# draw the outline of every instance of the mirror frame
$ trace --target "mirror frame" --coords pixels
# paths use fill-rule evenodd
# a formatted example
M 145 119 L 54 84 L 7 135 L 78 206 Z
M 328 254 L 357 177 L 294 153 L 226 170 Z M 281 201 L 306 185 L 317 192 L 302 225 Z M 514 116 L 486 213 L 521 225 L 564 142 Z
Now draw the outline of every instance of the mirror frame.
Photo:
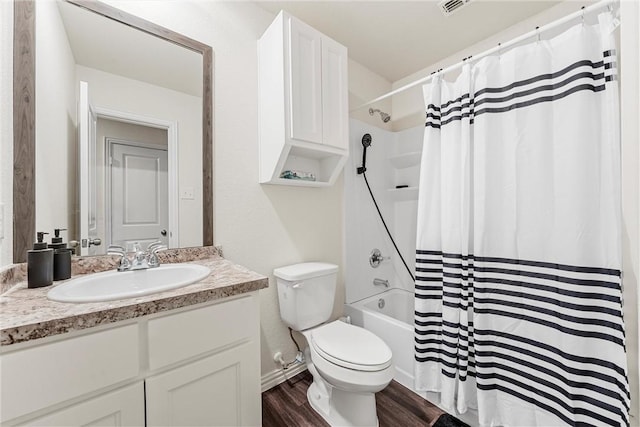
M 35 0 L 14 0 L 13 76 L 13 263 L 26 262 L 27 250 L 31 248 L 36 231 L 35 218 L 35 104 L 36 100 L 35 85 Z M 213 59 L 212 47 L 173 31 L 95 0 L 64 0 L 70 3 L 126 25 L 199 53 L 203 55 L 202 159 L 203 163 L 203 246 L 213 246 L 213 137 L 212 122 L 213 110 L 212 81 Z

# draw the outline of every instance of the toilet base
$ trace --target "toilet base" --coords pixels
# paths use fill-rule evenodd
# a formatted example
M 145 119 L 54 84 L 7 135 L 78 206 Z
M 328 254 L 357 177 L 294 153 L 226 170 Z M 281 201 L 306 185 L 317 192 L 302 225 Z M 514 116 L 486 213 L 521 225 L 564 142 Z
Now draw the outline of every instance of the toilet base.
M 361 392 L 345 391 L 332 386 L 322 378 L 315 367 L 313 365 L 308 366 L 313 378 L 313 382 L 309 387 L 307 391 L 307 397 L 311 406 L 326 422 L 332 426 L 365 426 L 378 427 L 379 423 L 376 411 L 375 393 L 369 392 Z

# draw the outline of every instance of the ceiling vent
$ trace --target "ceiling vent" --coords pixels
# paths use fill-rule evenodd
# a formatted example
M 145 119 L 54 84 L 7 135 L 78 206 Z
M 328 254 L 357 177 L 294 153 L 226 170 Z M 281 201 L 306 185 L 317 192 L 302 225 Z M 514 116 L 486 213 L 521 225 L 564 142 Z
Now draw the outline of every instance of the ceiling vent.
M 442 12 L 446 16 L 448 16 L 459 10 L 470 2 L 472 0 L 441 0 L 438 4 Z

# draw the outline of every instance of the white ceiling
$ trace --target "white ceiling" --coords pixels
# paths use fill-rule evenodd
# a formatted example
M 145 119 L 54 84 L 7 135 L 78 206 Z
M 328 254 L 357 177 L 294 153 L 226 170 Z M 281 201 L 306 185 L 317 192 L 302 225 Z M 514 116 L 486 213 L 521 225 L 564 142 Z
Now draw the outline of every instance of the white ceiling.
M 266 10 L 275 13 L 283 9 L 349 48 L 349 57 L 392 82 L 429 66 L 473 44 L 515 24 L 560 2 L 545 0 L 530 1 L 524 0 L 506 0 L 498 1 L 476 0 L 446 18 L 440 11 L 436 1 L 262 1 L 257 4 Z
M 411 1 L 396 0 L 378 1 L 339 1 L 314 0 L 310 1 L 257 1 L 258 6 L 274 14 L 284 9 L 349 48 L 349 57 L 392 82 L 403 78 L 461 50 L 559 2 L 552 0 L 475 0 L 447 18 L 441 13 L 435 0 Z M 199 54 L 92 13 L 63 1 L 59 6 L 76 62 L 79 64 L 198 96 L 201 92 L 202 58 Z
M 202 58 L 201 54 L 125 25 L 66 2 L 59 2 L 58 6 L 75 60 L 77 64 L 200 97 L 202 92 Z

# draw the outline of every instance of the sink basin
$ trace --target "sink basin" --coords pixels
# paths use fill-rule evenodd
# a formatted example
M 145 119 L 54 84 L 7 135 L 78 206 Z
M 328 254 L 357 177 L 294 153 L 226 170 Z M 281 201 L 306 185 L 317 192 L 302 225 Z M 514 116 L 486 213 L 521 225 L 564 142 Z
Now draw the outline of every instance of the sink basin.
M 123 272 L 111 271 L 83 276 L 69 281 L 50 290 L 46 296 L 52 301 L 80 303 L 106 301 L 137 297 L 179 288 L 200 281 L 211 273 L 210 269 L 204 266 L 195 264 L 165 264 L 155 268 Z

